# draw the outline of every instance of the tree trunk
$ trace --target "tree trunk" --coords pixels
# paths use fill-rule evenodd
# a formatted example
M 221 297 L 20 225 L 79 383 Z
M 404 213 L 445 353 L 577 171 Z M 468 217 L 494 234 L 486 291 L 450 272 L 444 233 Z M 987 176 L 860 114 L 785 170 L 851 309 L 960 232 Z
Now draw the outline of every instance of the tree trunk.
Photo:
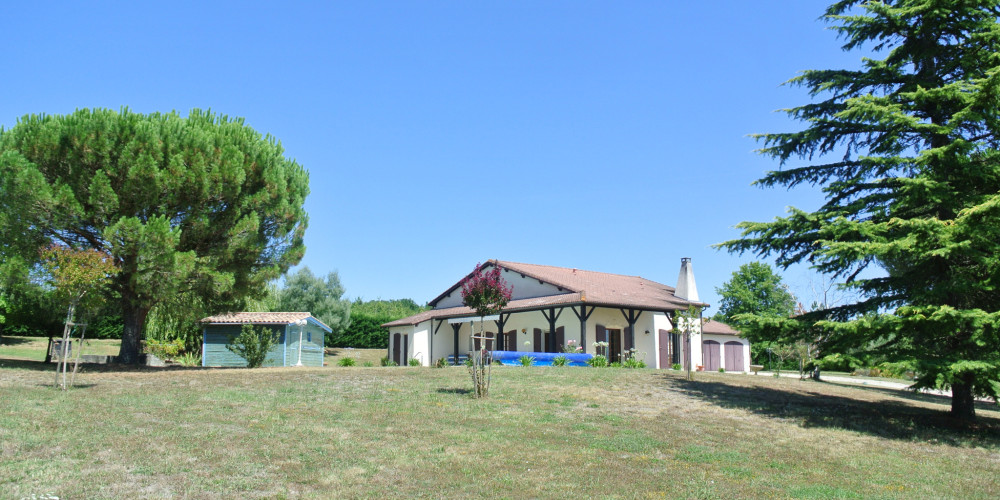
M 123 292 L 122 303 L 122 310 L 124 326 L 122 340 L 117 362 L 124 364 L 137 364 L 139 361 L 140 349 L 140 342 L 142 338 L 144 324 L 149 311 L 149 307 L 144 307 L 136 306 Z
M 972 376 L 962 376 L 961 381 L 957 380 L 952 383 L 952 404 L 950 414 L 953 418 L 968 422 L 975 421 L 975 399 L 972 391 L 973 387 Z

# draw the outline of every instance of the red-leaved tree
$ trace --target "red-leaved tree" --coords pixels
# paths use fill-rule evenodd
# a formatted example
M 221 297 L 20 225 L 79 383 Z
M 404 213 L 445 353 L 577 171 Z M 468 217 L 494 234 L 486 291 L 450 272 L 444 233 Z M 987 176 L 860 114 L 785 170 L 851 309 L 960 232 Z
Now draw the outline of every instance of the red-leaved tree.
M 68 306 L 61 346 L 58 353 L 59 363 L 57 367 L 57 385 L 60 371 L 62 375 L 61 389 L 66 390 L 67 356 L 71 333 L 75 324 L 75 315 L 78 309 L 96 305 L 102 299 L 104 289 L 117 269 L 111 257 L 108 253 L 92 249 L 75 249 L 60 245 L 52 245 L 41 251 L 41 263 L 46 275 L 46 281 L 54 287 L 56 297 Z M 84 327 L 81 331 L 80 346 L 77 351 L 77 363 L 74 367 L 74 380 L 83 340 Z
M 462 283 L 462 292 L 463 303 L 474 310 L 481 317 L 479 337 L 481 348 L 473 354 L 470 370 L 475 388 L 475 394 L 478 399 L 487 396 L 491 380 L 491 366 L 490 357 L 487 348 L 487 339 L 484 332 L 484 317 L 499 314 L 511 299 L 513 288 L 502 277 L 500 268 L 495 265 L 484 271 L 482 264 L 477 264 L 475 270 Z

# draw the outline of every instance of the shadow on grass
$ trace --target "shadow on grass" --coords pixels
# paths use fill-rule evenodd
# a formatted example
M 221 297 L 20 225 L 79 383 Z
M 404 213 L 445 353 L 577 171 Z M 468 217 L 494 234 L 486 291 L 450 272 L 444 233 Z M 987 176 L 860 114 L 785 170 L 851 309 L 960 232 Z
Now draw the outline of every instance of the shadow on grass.
M 472 390 L 468 388 L 440 388 L 435 391 L 443 394 L 459 394 L 464 395 L 471 394 Z
M 16 337 L 0 336 L 0 345 L 14 346 L 28 343 L 37 342 L 37 339 L 33 338 L 20 337 Z M 44 340 L 47 340 L 47 338 L 40 338 Z
M 831 386 L 821 382 L 803 381 L 801 387 L 776 387 L 732 385 L 716 381 L 689 381 L 679 378 L 665 377 L 667 384 L 678 391 L 723 407 L 743 409 L 764 416 L 799 421 L 803 427 L 838 428 L 893 439 L 942 443 L 958 446 L 976 446 L 1000 447 L 1000 420 L 995 413 L 981 410 L 997 410 L 996 403 L 977 402 L 977 422 L 969 424 L 954 420 L 948 414 L 950 399 L 941 397 L 880 388 L 834 386 L 858 395 L 834 394 L 824 389 Z
M 161 373 L 165 371 L 184 370 L 209 370 L 214 368 L 196 367 L 184 367 L 177 365 L 172 365 L 164 367 L 156 367 L 141 365 L 131 365 L 112 363 L 108 364 L 80 362 L 79 370 L 94 373 L 140 372 Z M 0 358 L 0 369 L 6 368 L 47 372 L 55 372 L 56 363 L 50 362 L 4 358 Z M 69 363 L 70 369 L 74 366 L 71 359 Z

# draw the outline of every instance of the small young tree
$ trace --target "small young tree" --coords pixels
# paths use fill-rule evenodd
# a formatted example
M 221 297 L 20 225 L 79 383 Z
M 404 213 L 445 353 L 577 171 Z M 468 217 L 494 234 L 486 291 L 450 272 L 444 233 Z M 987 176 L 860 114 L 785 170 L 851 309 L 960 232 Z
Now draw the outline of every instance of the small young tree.
M 242 325 L 241 334 L 230 340 L 227 349 L 246 360 L 248 368 L 257 368 L 262 366 L 270 349 L 275 345 L 278 339 L 278 333 L 264 327 L 255 327 L 251 324 L 247 323 Z
M 499 314 L 508 303 L 512 295 L 512 287 L 502 278 L 500 269 L 496 265 L 484 271 L 485 266 L 477 264 L 476 268 L 462 283 L 462 292 L 463 303 L 474 310 L 481 317 L 479 337 L 481 348 L 472 357 L 472 364 L 470 370 L 475 388 L 476 398 L 487 397 L 491 380 L 491 364 L 487 347 L 487 339 L 484 333 L 484 317 Z
M 102 298 L 101 288 L 108 284 L 116 268 L 109 254 L 92 249 L 76 250 L 62 245 L 52 245 L 41 251 L 41 264 L 46 273 L 46 279 L 55 289 L 55 295 L 59 301 L 68 304 L 56 374 L 56 384 L 59 385 L 59 374 L 62 374 L 61 389 L 66 390 L 66 376 L 70 336 L 75 325 L 75 317 L 77 310 L 98 304 Z M 81 328 L 80 344 L 82 348 L 84 328 Z M 79 360 L 79 348 L 76 359 Z
M 686 368 L 686 373 L 688 381 L 693 380 L 691 352 L 693 347 L 691 344 L 691 335 L 694 330 L 694 326 L 699 319 L 701 314 L 700 309 L 694 306 L 689 306 L 688 310 L 676 311 L 673 332 L 676 334 L 683 334 L 686 355 L 683 361 Z

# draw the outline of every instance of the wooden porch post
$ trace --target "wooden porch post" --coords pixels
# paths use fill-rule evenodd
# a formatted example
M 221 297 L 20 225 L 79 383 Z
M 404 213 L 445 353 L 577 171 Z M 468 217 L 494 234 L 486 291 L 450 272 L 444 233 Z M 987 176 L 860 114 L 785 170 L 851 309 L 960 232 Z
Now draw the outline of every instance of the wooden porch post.
M 454 362 L 453 364 L 457 366 L 459 363 L 459 331 L 461 327 L 461 323 L 454 323 L 452 325 L 454 333 Z
M 506 336 L 504 335 L 505 329 L 505 323 L 510 319 L 510 313 L 506 314 L 500 313 L 498 318 L 495 322 L 498 329 L 498 333 L 495 342 L 495 346 L 496 350 L 508 350 L 506 344 Z
M 587 353 L 587 339 L 586 335 L 587 331 L 587 321 L 596 308 L 592 306 L 588 312 L 586 303 L 580 307 L 582 311 L 578 312 L 575 306 L 571 307 L 572 310 L 580 321 L 580 338 L 581 346 L 583 349 L 582 353 Z
M 639 311 L 630 308 L 627 312 L 623 307 L 621 311 L 628 324 L 628 329 L 626 333 L 627 344 L 634 348 L 635 344 L 634 338 L 635 334 L 635 324 L 643 311 L 639 310 Z
M 543 309 L 541 311 L 546 320 L 548 320 L 550 334 L 545 339 L 545 352 L 556 352 L 556 322 L 564 308 L 560 308 L 557 315 L 555 307 L 550 307 L 548 313 Z

